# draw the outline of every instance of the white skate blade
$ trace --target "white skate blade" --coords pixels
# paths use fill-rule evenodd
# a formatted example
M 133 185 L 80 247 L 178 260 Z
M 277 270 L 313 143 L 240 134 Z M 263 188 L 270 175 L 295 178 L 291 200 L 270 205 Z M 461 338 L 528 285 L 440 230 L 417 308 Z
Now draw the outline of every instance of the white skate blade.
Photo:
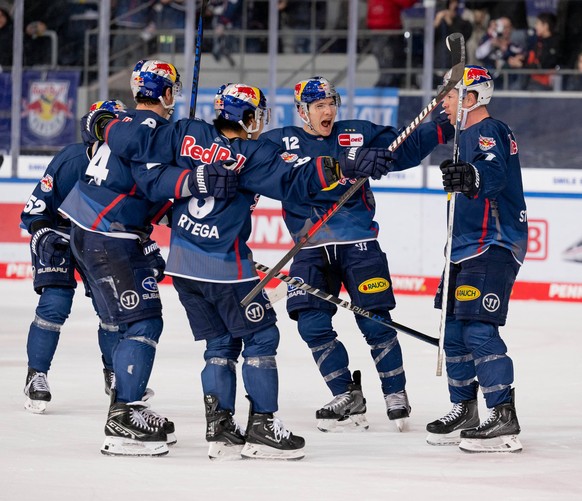
M 105 455 L 120 456 L 159 456 L 168 454 L 169 450 L 166 442 L 149 442 L 120 437 L 112 437 L 107 436 L 101 448 L 101 452 Z
M 441 434 L 429 433 L 426 439 L 427 443 L 434 446 L 448 446 L 457 445 L 461 442 L 460 433 L 460 429 L 452 432 L 448 434 Z
M 167 434 L 167 437 L 166 444 L 169 446 L 173 445 L 177 443 L 177 439 L 174 432 L 173 433 Z
M 304 448 L 292 450 L 280 450 L 267 445 L 250 443 L 247 442 L 241 452 L 242 459 L 263 459 L 286 460 L 299 460 L 305 457 Z
M 523 448 L 521 443 L 517 435 L 507 435 L 488 439 L 462 439 L 459 445 L 459 448 L 466 453 L 512 453 L 521 452 Z
M 208 457 L 213 461 L 222 461 L 237 460 L 241 459 L 241 453 L 244 446 L 243 444 L 233 444 L 225 442 L 210 442 L 209 444 Z
M 24 404 L 24 408 L 28 411 L 35 414 L 41 414 L 45 413 L 47 406 L 48 401 L 38 400 L 34 400 L 27 398 Z
M 353 414 L 344 419 L 336 420 L 338 419 L 319 419 L 317 423 L 317 427 L 320 431 L 325 432 L 339 433 L 348 432 L 358 432 L 367 430 L 370 427 L 365 414 Z

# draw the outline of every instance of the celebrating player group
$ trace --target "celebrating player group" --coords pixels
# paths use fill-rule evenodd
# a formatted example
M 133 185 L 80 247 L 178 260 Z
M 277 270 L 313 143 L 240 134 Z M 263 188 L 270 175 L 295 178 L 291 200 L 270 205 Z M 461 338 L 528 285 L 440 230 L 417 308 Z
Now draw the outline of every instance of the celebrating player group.
M 287 309 L 331 394 L 331 400 L 315 411 L 314 426 L 324 432 L 368 430 L 360 371 L 349 368 L 348 353 L 332 323 L 338 306 L 308 292 L 315 289 L 337 296 L 344 286 L 354 306 L 370 314 L 354 316 L 377 372 L 388 418 L 396 432 L 405 432 L 413 408 L 407 394 L 403 356 L 390 314 L 396 305 L 386 252 L 379 247 L 374 196 L 368 178 L 378 179 L 390 172 L 415 167 L 440 144 L 453 141 L 455 155 L 441 164 L 444 190 L 450 194 L 452 232 L 446 243 L 451 251 L 434 305 L 446 308 L 443 341 L 451 411 L 427 426 L 429 445 L 457 445 L 464 452 L 520 452 L 512 364 L 498 330 L 506 321 L 510 292 L 526 252 L 527 221 L 516 138 L 508 126 L 490 116 L 486 108 L 493 95 L 493 80 L 485 68 L 461 65 L 449 72 L 433 109 L 442 98 L 444 111 L 435 121 L 416 121 L 404 131 L 363 120 L 336 120 L 342 99 L 332 83 L 319 75 L 299 81 L 294 88 L 295 107 L 303 125 L 267 130 L 271 113 L 262 90 L 248 83 L 224 83 L 214 98 L 215 118 L 211 124 L 194 118 L 170 121 L 182 81 L 174 65 L 157 59 L 138 61 L 129 81 L 136 105 L 132 111 L 115 100 L 95 103 L 81 121 L 83 143 L 66 147 L 53 160 L 23 210 L 21 223 L 31 233 L 31 253 L 36 272 L 34 286 L 41 298 L 29 331 L 25 409 L 43 414 L 51 397 L 47 376 L 58 342 L 60 329 L 70 313 L 75 286 L 74 271 L 79 271 L 99 318 L 99 337 L 108 403 L 102 454 L 126 456 L 164 456 L 176 439 L 174 423 L 149 407 L 154 392 L 147 387 L 163 331 L 162 305 L 157 283 L 169 274 L 196 340 L 205 342 L 201 374 L 209 458 L 217 460 L 236 458 L 292 460 L 305 457 L 305 440 L 288 429 L 278 417 L 277 347 L 280 339 L 275 312 L 266 293 L 259 293 L 245 306 L 259 280 L 249 245 L 252 213 L 262 195 L 282 202 L 284 222 L 296 245 L 289 275 L 310 286 L 288 292 Z M 242 382 L 248 399 L 248 417 L 242 426 L 235 418 L 236 364 L 242 356 Z M 151 237 L 153 224 L 168 224 L 172 230 L 167 263 Z M 491 414 L 483 420 L 479 419 L 477 401 L 480 388 Z M 469 287 L 480 291 L 471 301 L 461 295 Z M 379 285 L 364 293 L 361 284 Z M 356 193 L 345 195 L 357 183 Z

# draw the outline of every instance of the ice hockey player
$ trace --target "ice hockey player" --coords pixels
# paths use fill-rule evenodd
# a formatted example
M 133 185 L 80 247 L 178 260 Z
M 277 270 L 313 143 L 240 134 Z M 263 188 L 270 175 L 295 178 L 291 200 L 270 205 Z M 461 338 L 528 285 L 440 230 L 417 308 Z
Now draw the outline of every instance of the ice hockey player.
M 277 200 L 287 199 L 306 200 L 344 177 L 379 176 L 387 172 L 392 162 L 388 150 L 356 149 L 340 157 L 339 165 L 332 157 L 307 158 L 298 156 L 269 143 L 254 141 L 260 134 L 270 115 L 264 94 L 259 88 L 244 84 L 226 84 L 219 89 L 214 102 L 216 117 L 213 125 L 197 120 L 181 120 L 169 126 L 160 126 L 155 129 L 114 120 L 104 127 L 105 138 L 113 151 L 148 163 L 148 171 L 138 178 L 140 183 L 149 182 L 148 196 L 154 200 L 181 192 L 183 172 L 200 172 L 218 159 L 232 162 L 231 170 L 237 174 L 237 185 L 227 188 L 229 200 L 204 195 L 205 179 L 201 178 L 196 198 L 176 200 L 173 211 L 172 237 L 166 273 L 173 277 L 173 283 L 186 310 L 195 340 L 206 340 L 205 365 L 202 374 L 210 458 L 236 457 L 272 459 L 301 459 L 304 455 L 304 439 L 291 433 L 275 415 L 278 408 L 278 371 L 275 357 L 279 339 L 275 313 L 265 294 L 259 296 L 244 310 L 239 303 L 253 287 L 258 279 L 247 242 L 251 231 L 251 214 L 261 194 Z M 242 377 L 251 404 L 245 435 L 234 420 L 236 388 L 235 366 L 241 353 L 243 358 Z M 88 121 L 89 131 L 104 129 L 100 118 L 96 115 Z M 155 161 L 162 162 L 156 170 Z
M 462 101 L 458 163 L 447 159 L 440 165 L 445 190 L 455 196 L 451 256 L 444 343 L 449 394 L 453 407 L 447 415 L 427 425 L 428 443 L 432 445 L 457 445 L 465 452 L 520 452 L 522 446 L 517 436 L 520 432 L 515 406 L 513 362 L 507 354 L 507 348 L 499 333 L 499 327 L 505 325 L 511 291 L 527 249 L 528 227 L 517 142 L 511 129 L 504 123 L 490 116 L 487 106 L 492 97 L 494 86 L 491 76 L 484 67 L 466 66 L 462 81 L 445 98 L 443 107 L 452 124 L 456 123 L 459 92 L 467 92 Z M 479 421 L 477 395 L 480 386 L 490 413 L 483 423 Z M 434 303 L 437 308 L 442 307 L 442 280 Z
M 70 222 L 58 213 L 58 208 L 77 180 L 83 179 L 92 154 L 91 144 L 80 143 L 66 146 L 52 159 L 28 200 L 21 215 L 22 226 L 31 234 L 31 257 L 34 277 L 33 288 L 40 296 L 27 338 L 28 371 L 24 391 L 26 396 L 25 409 L 34 413 L 44 413 L 52 397 L 47 376 L 58 345 L 61 329 L 71 311 L 76 285 L 75 272 L 76 264 L 69 247 Z M 116 326 L 99 322 L 98 339 L 101 351 L 107 392 L 113 377 L 112 352 L 117 340 Z M 119 100 L 107 100 L 94 103 L 89 110 L 104 109 L 116 114 L 123 113 L 127 107 Z M 86 286 L 86 296 L 91 294 Z
M 151 238 L 152 224 L 158 221 L 172 203 L 167 200 L 151 203 L 138 188 L 132 174 L 135 166 L 130 162 L 112 154 L 106 144 L 97 143 L 97 148 L 86 171 L 86 180 L 77 182 L 59 209 L 72 221 L 71 236 L 71 249 L 93 292 L 101 321 L 119 326 L 119 340 L 113 356 L 113 366 L 116 380 L 105 428 L 106 437 L 101 450 L 106 455 L 162 455 L 168 453 L 167 443 L 175 442 L 173 423 L 148 409 L 146 388 L 152 370 L 158 341 L 162 332 L 162 308 L 157 282 L 164 277 L 165 262 Z M 136 63 L 131 76 L 131 90 L 137 105 L 135 110 L 129 111 L 123 118 L 156 124 L 167 123 L 181 89 L 180 75 L 172 64 L 156 60 L 143 60 Z
M 370 184 L 366 183 L 309 241 L 295 257 L 290 269 L 290 275 L 301 279 L 312 286 L 335 295 L 345 286 L 354 304 L 390 319 L 390 311 L 396 306 L 387 259 L 377 240 L 380 225 L 374 221 L 375 203 Z M 323 378 L 334 398 L 315 413 L 320 431 L 364 430 L 368 428 L 365 400 L 362 393 L 359 371 L 350 372 L 348 365 L 348 352 L 331 324 L 338 307 L 298 289 L 288 293 L 287 309 L 290 317 L 298 322 L 299 333 L 309 348 Z M 355 146 L 387 148 L 400 132 L 394 127 L 374 124 L 365 120 L 336 120 L 341 99 L 333 84 L 320 75 L 297 83 L 294 90 L 294 101 L 303 126 L 288 126 L 266 132 L 260 138 L 285 147 L 291 153 L 306 156 L 328 155 L 338 157 L 349 148 Z M 356 321 L 369 347 L 380 380 L 388 417 L 399 431 L 403 430 L 411 409 L 405 387 L 406 381 L 401 350 L 395 330 L 355 314 Z M 356 180 L 344 179 L 307 201 L 287 200 L 283 202 L 283 217 L 290 233 L 296 242 Z M 455 133 L 449 121 L 422 123 L 399 148 L 391 171 L 415 166 L 438 145 Z

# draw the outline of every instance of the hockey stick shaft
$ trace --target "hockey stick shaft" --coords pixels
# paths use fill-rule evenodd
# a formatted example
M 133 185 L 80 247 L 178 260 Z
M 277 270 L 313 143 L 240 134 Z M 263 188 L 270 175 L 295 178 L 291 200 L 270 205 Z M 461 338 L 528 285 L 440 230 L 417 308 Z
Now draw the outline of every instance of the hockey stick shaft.
M 386 326 L 391 327 L 399 331 L 435 346 L 438 346 L 438 339 L 427 335 L 403 325 L 387 319 L 379 315 L 364 309 L 338 297 L 321 290 L 313 287 L 301 281 L 279 272 L 277 272 L 274 277 L 296 288 L 300 289 L 321 299 L 332 303 L 336 305 Z M 255 262 L 256 269 L 267 274 L 271 269 L 259 263 Z
M 359 178 L 295 244 L 283 257 L 278 263 L 274 265 L 271 269 L 243 299 L 240 304 L 246 308 L 252 300 L 266 285 L 305 245 L 309 240 L 366 182 L 368 178 Z M 419 114 L 397 137 L 387 148 L 393 153 L 420 124 L 438 105 L 463 76 L 464 68 L 464 41 L 459 46 L 457 43 L 459 36 L 462 42 L 463 38 L 458 32 L 448 36 L 453 37 L 451 48 L 454 63 L 451 73 L 451 78 L 432 100 Z M 462 44 L 463 59 L 461 62 L 461 48 Z
M 454 216 L 456 197 L 457 193 L 450 193 L 447 222 L 447 235 L 445 251 L 445 264 L 443 274 L 441 297 L 441 313 L 439 327 L 439 339 L 437 355 L 437 361 L 436 376 L 442 376 L 442 370 L 444 354 L 444 344 L 449 291 L 450 273 Z M 458 95 L 455 129 L 453 144 L 453 162 L 457 163 L 459 160 L 459 137 L 461 128 L 462 116 L 462 102 L 466 93 L 462 85 Z M 461 35 L 462 49 L 462 59 L 464 67 L 465 53 L 464 39 Z
M 201 61 L 201 57 L 203 37 L 203 26 L 204 14 L 208 1 L 209 0 L 203 0 L 198 17 L 198 23 L 195 47 L 194 65 L 190 105 L 189 114 L 190 119 L 195 117 L 197 100 L 199 80 Z

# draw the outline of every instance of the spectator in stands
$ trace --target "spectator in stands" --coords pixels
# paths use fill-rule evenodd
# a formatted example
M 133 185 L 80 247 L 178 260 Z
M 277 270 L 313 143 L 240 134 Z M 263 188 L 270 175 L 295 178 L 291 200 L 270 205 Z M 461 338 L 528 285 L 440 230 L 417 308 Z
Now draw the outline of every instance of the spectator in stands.
M 467 63 L 470 65 L 474 65 L 479 64 L 476 55 L 477 48 L 483 39 L 487 31 L 489 24 L 489 15 L 487 9 L 477 4 L 472 6 L 473 2 L 466 2 L 463 17 L 471 23 L 473 31 L 471 37 L 466 42 L 466 53 Z
M 535 24 L 535 34 L 531 39 L 529 44 L 527 53 L 524 59 L 524 68 L 555 69 L 558 65 L 558 38 L 555 32 L 556 22 L 556 16 L 550 12 L 542 12 L 537 16 Z M 541 74 L 530 74 L 527 84 L 526 89 L 531 90 L 550 90 L 553 88 L 552 83 L 552 75 L 549 73 Z
M 237 41 L 231 36 L 226 33 L 228 30 L 241 27 L 240 22 L 242 15 L 242 0 L 210 0 L 208 6 L 213 13 L 212 22 L 212 28 L 214 33 L 212 53 L 216 60 L 219 61 L 224 57 L 229 63 L 231 67 L 235 67 L 235 62 L 231 55 L 236 49 Z
M 183 0 L 159 0 L 153 6 L 153 15 L 152 17 L 156 30 L 183 30 L 185 27 L 185 12 L 186 8 Z M 180 35 L 171 33 L 159 33 L 157 37 L 158 41 L 158 51 L 167 53 L 180 52 L 184 52 L 184 35 Z
M 511 40 L 516 46 L 525 47 L 527 43 L 527 35 L 529 27 L 527 17 L 527 4 L 526 0 L 499 0 L 486 2 L 489 11 L 490 19 L 498 19 L 504 17 L 508 18 L 511 22 L 512 27 Z
M 13 24 L 12 19 L 8 10 L 2 7 L 0 10 L 0 47 L 3 47 L 0 51 L 0 71 L 12 66 L 13 40 Z
M 52 45 L 47 35 L 47 31 L 54 31 L 57 35 L 57 45 L 68 22 L 68 0 L 51 0 L 51 2 L 36 2 L 32 1 L 24 2 L 24 38 L 23 42 L 24 62 L 24 66 L 47 65 L 52 64 Z
M 472 36 L 473 28 L 470 22 L 462 18 L 459 9 L 459 0 L 444 0 L 437 5 L 439 9 L 436 14 L 434 22 L 434 27 L 435 31 L 434 36 L 434 67 L 438 69 L 444 69 L 448 70 L 450 66 L 450 53 L 446 45 L 446 38 L 453 33 L 458 32 L 463 35 L 466 43 Z M 439 79 L 440 84 L 442 81 L 443 72 Z
M 500 70 L 505 69 L 520 69 L 523 65 L 524 48 L 512 42 L 512 25 L 510 19 L 506 17 L 491 20 L 487 31 L 476 51 L 476 56 L 482 66 L 485 66 L 492 74 L 501 85 L 504 82 L 499 78 Z M 524 82 L 523 75 L 519 75 L 514 74 L 508 76 L 508 85 L 510 89 L 524 88 Z
M 372 51 L 377 59 L 380 72 L 380 77 L 375 86 L 380 87 L 399 87 L 402 81 L 402 72 L 405 67 L 405 39 L 402 33 L 391 35 L 381 35 L 373 36 Z M 401 18 L 402 11 L 413 6 L 417 0 L 368 0 L 367 9 L 367 28 L 371 30 L 402 30 L 403 26 Z M 395 74 L 385 70 L 396 70 Z
M 574 69 L 577 69 L 577 74 L 567 76 L 566 86 L 566 90 L 573 91 L 582 91 L 582 52 L 578 52 L 577 61 Z

